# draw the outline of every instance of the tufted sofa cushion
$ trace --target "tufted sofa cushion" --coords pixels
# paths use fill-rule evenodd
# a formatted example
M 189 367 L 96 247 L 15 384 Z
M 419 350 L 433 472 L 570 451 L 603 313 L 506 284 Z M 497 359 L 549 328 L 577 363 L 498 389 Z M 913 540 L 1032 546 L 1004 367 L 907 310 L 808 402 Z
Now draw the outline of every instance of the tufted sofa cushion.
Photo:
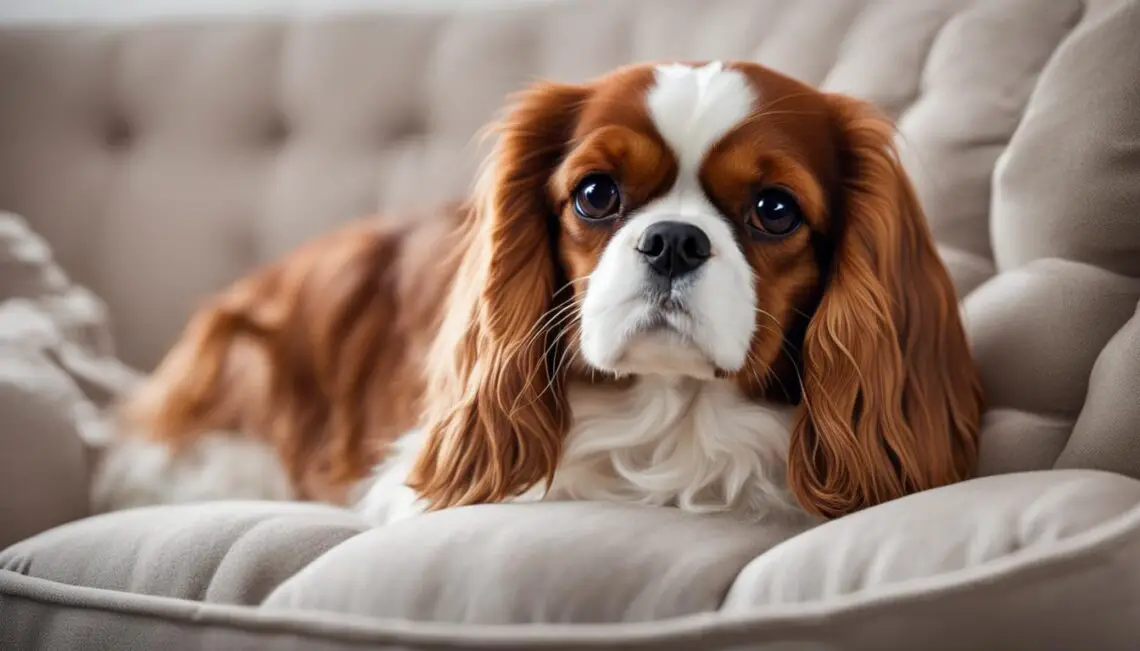
M 1050 471 L 990 477 L 915 495 L 830 523 L 777 544 L 794 530 L 686 514 L 674 509 L 570 502 L 466 507 L 444 511 L 367 532 L 354 515 L 326 507 L 293 504 L 217 503 L 118 512 L 59 527 L 0 552 L 0 640 L 3 649 L 63 648 L 70 637 L 83 630 L 85 649 L 286 647 L 311 649 L 384 648 L 413 649 L 633 649 L 723 651 L 738 649 L 1025 650 L 1094 648 L 1102 651 L 1133 650 L 1140 624 L 1140 481 L 1097 471 Z
M 231 502 L 220 506 L 204 505 L 134 509 L 89 518 L 52 529 L 6 550 L 4 569 L 64 584 L 159 597 L 171 597 L 205 602 L 253 605 L 259 603 L 279 584 L 335 546 L 368 528 L 366 524 L 349 512 L 324 505 L 281 502 Z
M 1102 147 L 1136 131 L 1138 117 L 1126 110 L 1137 93 L 1134 83 L 1113 83 L 1110 49 L 1137 47 L 1126 38 L 1136 7 L 1128 1 L 925 0 L 903 3 L 758 0 L 633 0 L 619 3 L 585 0 L 478 13 L 388 13 L 314 20 L 237 20 L 139 27 L 9 28 L 0 32 L 0 75 L 11 90 L 0 101 L 0 205 L 32 216 L 80 282 L 90 283 L 113 306 L 125 359 L 145 368 L 157 361 L 202 295 L 337 223 L 375 211 L 393 211 L 463 194 L 482 152 L 471 140 L 510 92 L 539 76 L 578 81 L 630 61 L 666 58 L 745 58 L 758 60 L 821 87 L 873 99 L 898 118 L 901 140 L 936 234 L 964 295 L 1002 268 L 1015 268 L 1039 258 L 1061 257 L 1135 275 L 1128 262 L 1136 240 L 1136 189 L 1122 185 L 1127 165 Z M 1084 233 L 1090 242 L 1054 245 L 1072 234 L 1070 212 L 1098 213 L 1103 209 L 1117 216 Z M 1083 187 L 1076 182 L 1096 163 L 1115 178 Z M 1043 205 L 1059 217 L 1045 231 L 1026 224 Z M 1004 153 L 1006 164 L 994 184 L 992 171 Z M 1090 204 L 1094 186 L 1113 190 Z

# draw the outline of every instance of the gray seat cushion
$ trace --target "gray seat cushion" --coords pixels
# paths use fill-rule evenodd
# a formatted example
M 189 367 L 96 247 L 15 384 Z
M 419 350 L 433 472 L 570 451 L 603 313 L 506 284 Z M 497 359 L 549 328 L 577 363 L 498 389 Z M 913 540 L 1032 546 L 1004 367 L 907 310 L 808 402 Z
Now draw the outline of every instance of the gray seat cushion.
M 802 530 L 782 523 L 751 527 L 724 517 L 696 518 L 671 508 L 648 508 L 581 502 L 486 506 L 448 510 L 366 532 L 327 554 L 272 592 L 264 606 L 341 612 L 389 618 L 487 624 L 631 622 L 662 619 L 717 610 L 741 568 L 768 549 Z
M 1097 471 L 1048 471 L 990 477 L 910 496 L 801 533 L 779 525 L 753 526 L 666 509 L 594 503 L 548 503 L 470 507 L 444 511 L 370 531 L 351 513 L 313 504 L 221 503 L 139 509 L 95 517 L 54 529 L 0 552 L 0 649 L 59 648 L 45 642 L 85 638 L 85 648 L 143 648 L 144 641 L 162 639 L 166 649 L 200 648 L 204 640 L 231 648 L 270 631 L 299 637 L 314 649 L 337 640 L 400 640 L 403 648 L 462 649 L 475 638 L 502 649 L 508 640 L 526 640 L 526 648 L 614 648 L 643 645 L 650 630 L 661 648 L 725 650 L 745 639 L 760 643 L 790 639 L 868 649 L 1131 649 L 1140 630 L 1140 481 Z
M 285 580 L 340 543 L 368 528 L 348 511 L 314 504 L 261 502 L 228 502 L 224 503 L 135 509 L 88 518 L 55 528 L 16 545 L 4 552 L 3 569 L 61 583 L 113 591 L 207 602 L 256 605 Z

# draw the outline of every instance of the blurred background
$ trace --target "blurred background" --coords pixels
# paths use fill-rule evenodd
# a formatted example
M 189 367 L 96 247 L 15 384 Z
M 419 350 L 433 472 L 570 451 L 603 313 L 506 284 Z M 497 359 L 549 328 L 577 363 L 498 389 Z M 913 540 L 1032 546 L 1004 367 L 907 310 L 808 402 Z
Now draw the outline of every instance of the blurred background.
M 507 94 L 540 77 L 581 81 L 628 62 L 667 59 L 747 59 L 761 62 L 809 83 L 873 100 L 898 121 L 908 162 L 963 294 L 994 272 L 986 222 L 990 201 L 990 176 L 1029 99 L 1037 76 L 1058 44 L 1082 15 L 1083 2 L 931 0 L 355 0 L 3 0 L 0 11 L 0 208 L 21 214 L 46 239 L 64 270 L 106 302 L 120 358 L 141 370 L 154 366 L 201 300 L 237 277 L 345 221 L 373 214 L 392 214 L 463 196 L 484 153 L 472 138 L 497 112 Z

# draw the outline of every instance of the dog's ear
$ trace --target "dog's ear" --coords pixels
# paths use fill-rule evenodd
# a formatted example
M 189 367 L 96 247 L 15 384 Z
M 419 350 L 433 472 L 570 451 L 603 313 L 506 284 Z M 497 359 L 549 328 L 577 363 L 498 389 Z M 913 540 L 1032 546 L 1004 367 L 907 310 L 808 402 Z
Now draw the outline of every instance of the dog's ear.
M 868 104 L 842 96 L 830 97 L 841 154 L 842 186 L 837 215 L 838 237 L 824 296 L 808 327 L 803 347 L 804 405 L 790 445 L 789 481 L 800 502 L 810 511 L 834 518 L 906 494 L 966 479 L 974 470 L 982 402 L 980 381 L 969 350 L 953 285 L 938 255 L 922 209 L 894 148 L 894 126 Z
M 553 477 L 561 449 L 567 417 L 561 380 L 552 376 L 552 336 L 546 318 L 554 306 L 558 263 L 554 243 L 557 216 L 547 193 L 548 180 L 564 155 L 588 89 L 578 86 L 540 83 L 521 94 L 498 127 L 498 144 L 479 182 L 466 228 L 468 239 L 446 317 L 429 362 L 426 407 L 426 443 L 408 482 L 434 508 L 505 500 Z

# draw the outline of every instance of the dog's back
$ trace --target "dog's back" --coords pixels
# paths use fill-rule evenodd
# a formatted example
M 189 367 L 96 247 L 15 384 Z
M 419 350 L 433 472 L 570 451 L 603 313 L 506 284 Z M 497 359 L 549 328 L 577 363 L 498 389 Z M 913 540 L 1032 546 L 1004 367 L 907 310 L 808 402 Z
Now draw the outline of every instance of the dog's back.
M 385 444 L 417 424 L 425 354 L 434 333 L 421 324 L 435 322 L 456 268 L 450 250 L 459 219 L 438 217 L 383 224 L 380 220 L 361 221 L 307 243 L 273 264 L 236 282 L 201 308 L 155 372 L 121 406 L 123 437 L 108 450 L 96 480 L 96 506 L 103 510 L 143 504 L 225 498 L 308 499 L 344 503 L 353 487 L 383 458 Z

